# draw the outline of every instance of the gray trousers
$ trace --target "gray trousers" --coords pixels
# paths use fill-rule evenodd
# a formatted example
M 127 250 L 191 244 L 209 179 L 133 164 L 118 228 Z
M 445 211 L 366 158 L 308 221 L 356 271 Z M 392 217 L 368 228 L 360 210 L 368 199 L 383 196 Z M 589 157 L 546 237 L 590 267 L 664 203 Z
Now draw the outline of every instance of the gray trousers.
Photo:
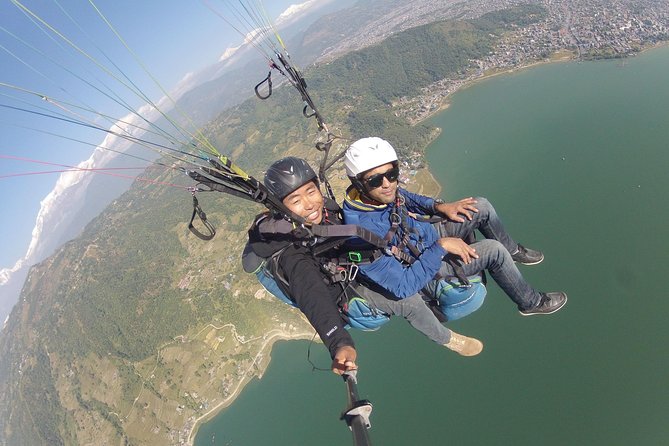
M 451 331 L 440 322 L 427 305 L 419 293 L 404 299 L 398 299 L 393 296 L 388 296 L 375 291 L 358 284 L 354 284 L 353 287 L 356 292 L 367 301 L 370 306 L 390 315 L 400 316 L 407 320 L 411 326 L 419 331 L 433 341 L 442 345 L 446 344 L 450 341 Z

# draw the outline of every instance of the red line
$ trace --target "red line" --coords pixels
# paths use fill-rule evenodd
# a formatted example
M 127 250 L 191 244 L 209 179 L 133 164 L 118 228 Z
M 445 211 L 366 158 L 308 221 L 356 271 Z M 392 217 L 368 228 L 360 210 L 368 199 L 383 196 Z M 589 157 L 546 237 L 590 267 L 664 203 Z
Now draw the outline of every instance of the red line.
M 124 168 L 120 167 L 114 168 L 84 168 L 68 165 L 49 162 L 16 156 L 0 154 L 0 158 L 10 159 L 41 164 L 58 166 L 68 168 L 59 170 L 18 173 L 4 175 L 0 175 L 0 179 L 14 177 L 45 174 L 71 172 L 89 172 L 102 174 L 116 177 L 136 180 L 149 183 L 169 186 L 189 190 L 188 186 L 179 185 L 172 183 L 164 182 L 135 176 L 112 173 L 111 170 L 131 170 L 138 169 L 145 170 L 148 168 L 140 167 L 132 167 Z

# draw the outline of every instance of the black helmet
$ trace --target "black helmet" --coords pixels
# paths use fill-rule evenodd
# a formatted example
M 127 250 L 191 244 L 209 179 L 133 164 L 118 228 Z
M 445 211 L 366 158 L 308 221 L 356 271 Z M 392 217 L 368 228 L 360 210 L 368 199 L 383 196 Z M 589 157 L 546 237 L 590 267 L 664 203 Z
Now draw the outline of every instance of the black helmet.
M 269 167 L 264 176 L 264 185 L 268 188 L 270 192 L 281 200 L 300 187 L 308 182 L 313 180 L 318 184 L 317 177 L 315 173 L 305 160 L 291 156 L 278 160 Z

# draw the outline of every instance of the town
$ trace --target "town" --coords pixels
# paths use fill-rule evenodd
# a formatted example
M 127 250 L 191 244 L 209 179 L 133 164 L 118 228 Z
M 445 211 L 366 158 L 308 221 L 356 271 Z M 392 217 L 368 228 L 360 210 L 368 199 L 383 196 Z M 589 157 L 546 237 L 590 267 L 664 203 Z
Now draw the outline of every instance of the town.
M 503 37 L 495 50 L 482 59 L 471 61 L 471 69 L 457 77 L 443 79 L 425 88 L 420 96 L 411 98 L 401 98 L 393 104 L 396 115 L 403 116 L 413 123 L 421 121 L 444 107 L 448 96 L 470 82 L 498 72 L 524 67 L 536 63 L 563 58 L 581 60 L 603 58 L 621 58 L 631 56 L 648 47 L 669 40 L 669 2 L 657 0 L 543 0 L 539 2 L 549 12 L 543 21 L 516 30 Z M 467 2 L 467 17 L 474 17 L 490 11 L 490 1 Z M 513 2 L 507 2 L 510 7 Z

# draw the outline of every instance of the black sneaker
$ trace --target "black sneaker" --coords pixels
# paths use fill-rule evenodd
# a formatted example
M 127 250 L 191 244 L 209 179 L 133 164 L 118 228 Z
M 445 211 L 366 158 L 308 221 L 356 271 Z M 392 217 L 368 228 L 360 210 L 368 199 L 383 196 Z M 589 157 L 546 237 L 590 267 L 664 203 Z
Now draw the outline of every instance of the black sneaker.
M 512 254 L 512 258 L 515 262 L 520 263 L 526 265 L 535 265 L 543 261 L 545 255 L 541 252 L 526 248 L 519 244 L 518 245 L 518 251 L 514 254 Z
M 541 293 L 541 299 L 538 305 L 533 308 L 525 310 L 519 310 L 520 314 L 524 316 L 552 314 L 561 309 L 567 303 L 567 295 L 563 292 L 551 292 L 547 293 Z

